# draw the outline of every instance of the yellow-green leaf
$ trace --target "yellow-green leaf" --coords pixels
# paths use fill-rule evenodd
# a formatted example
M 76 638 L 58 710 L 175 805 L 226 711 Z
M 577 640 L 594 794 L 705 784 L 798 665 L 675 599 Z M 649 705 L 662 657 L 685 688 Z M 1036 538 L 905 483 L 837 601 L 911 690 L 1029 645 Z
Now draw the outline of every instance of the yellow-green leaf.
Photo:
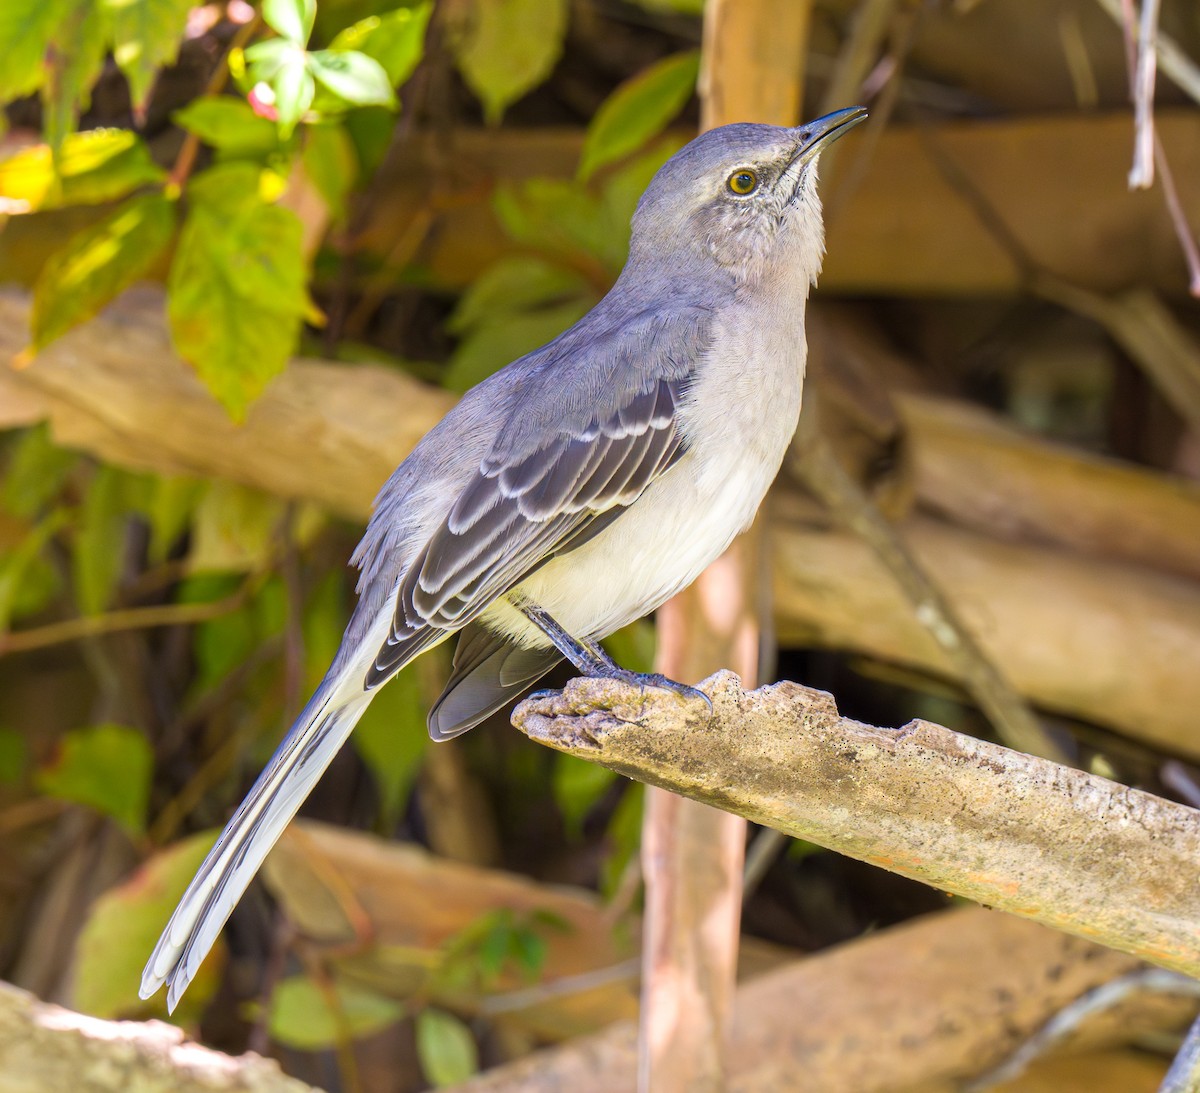
M 212 169 L 195 179 L 189 189 L 190 211 L 178 244 L 169 279 L 169 319 L 176 350 L 195 367 L 203 382 L 235 418 L 240 418 L 270 380 L 284 369 L 297 341 L 302 318 L 309 313 L 301 223 L 291 211 L 265 202 L 259 192 L 259 171 L 248 163 L 229 163 Z
M 384 105 L 389 106 L 395 104 L 395 96 L 387 73 L 379 62 L 363 53 L 355 51 L 322 50 L 308 53 L 308 67 L 314 78 L 338 99 L 345 103 L 357 106 Z
M 279 34 L 293 43 L 302 46 L 306 44 L 311 33 L 316 13 L 316 0 L 264 0 L 262 7 L 264 21 Z
M 102 724 L 66 733 L 53 760 L 37 772 L 36 781 L 40 790 L 50 796 L 89 806 L 114 819 L 132 834 L 139 834 L 144 828 L 153 762 L 152 750 L 144 736 L 135 729 L 115 724 Z
M 106 1019 L 158 1010 L 166 1014 L 162 993 L 152 1002 L 143 1002 L 137 997 L 141 971 L 177 901 L 216 839 L 216 831 L 207 831 L 192 836 L 150 857 L 127 881 L 101 895 L 91 907 L 77 943 L 72 1005 L 82 1012 Z M 174 1018 L 184 1023 L 195 1020 L 215 992 L 221 958 L 210 954 L 199 970 Z M 213 953 L 223 952 L 220 941 Z
M 210 95 L 196 99 L 172 115 L 174 122 L 197 136 L 205 143 L 230 156 L 265 156 L 279 147 L 279 136 L 275 124 L 257 114 L 245 100 L 228 95 Z
M 423 56 L 425 34 L 433 6 L 430 1 L 361 20 L 339 33 L 330 44 L 331 51 L 355 50 L 373 58 L 381 64 L 386 72 L 391 86 L 398 87 L 406 81 Z
M 46 262 L 35 286 L 31 322 L 34 348 L 40 350 L 71 328 L 94 316 L 100 309 L 147 274 L 171 242 L 175 225 L 175 202 L 158 192 L 131 199 L 110 216 L 73 237 Z
M 75 0 L 74 4 L 54 33 L 46 57 L 46 79 L 42 88 L 43 128 L 47 141 L 53 150 L 60 149 L 69 132 L 74 129 L 79 112 L 89 106 L 91 89 L 101 73 L 106 53 L 106 46 L 103 21 L 99 10 L 92 0 Z
M 67 136 L 59 152 L 57 172 L 50 146 L 43 144 L 26 149 L 0 163 L 0 196 L 8 212 L 30 212 L 68 205 L 104 203 L 124 196 L 137 187 L 165 180 L 166 174 L 152 159 L 144 143 L 134 132 L 118 129 L 96 129 Z
M 195 0 L 99 0 L 114 58 L 128 80 L 135 109 L 141 109 L 145 103 L 158 70 L 174 63 L 182 40 L 189 12 L 195 6 Z
M 468 85 L 480 100 L 489 124 L 498 122 L 506 107 L 546 80 L 560 56 L 567 24 L 568 0 L 466 0 L 462 23 L 450 41 L 457 65 Z
M 433 1008 L 426 1008 L 417 1015 L 416 1022 L 417 1050 L 422 1069 L 427 1079 L 439 1088 L 456 1085 L 472 1077 L 479 1069 L 477 1048 L 471 1032 L 463 1022 L 452 1014 Z
M 347 1035 L 354 1039 L 368 1036 L 399 1020 L 404 1014 L 404 1007 L 384 995 L 347 983 L 335 983 L 330 996 L 307 976 L 292 976 L 282 980 L 272 994 L 268 1026 L 272 1038 L 291 1047 L 311 1051 L 329 1049 Z
M 691 50 L 665 58 L 623 83 L 601 104 L 588 128 L 581 156 L 579 175 L 582 180 L 590 177 L 597 169 L 636 150 L 663 130 L 688 102 L 694 91 L 699 69 L 699 51 Z
M 4 57 L 0 69 L 0 102 L 6 102 L 37 90 L 42 85 L 45 75 L 45 55 L 52 36 L 69 15 L 73 5 L 73 0 L 3 0 L 0 4 L 0 57 Z

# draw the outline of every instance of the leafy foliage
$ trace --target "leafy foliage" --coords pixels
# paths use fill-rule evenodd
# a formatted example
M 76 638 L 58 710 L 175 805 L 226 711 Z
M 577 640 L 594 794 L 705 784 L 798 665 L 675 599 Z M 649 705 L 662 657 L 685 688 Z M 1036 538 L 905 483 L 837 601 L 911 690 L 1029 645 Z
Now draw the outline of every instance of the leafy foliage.
M 401 1005 L 381 994 L 347 982 L 319 983 L 307 976 L 291 976 L 281 980 L 272 993 L 268 1025 L 271 1036 L 277 1041 L 302 1050 L 319 1050 L 333 1047 L 343 1040 L 369 1036 L 400 1019 L 405 1011 Z
M 657 135 L 677 115 L 693 94 L 699 70 L 699 51 L 690 51 L 665 58 L 624 83 L 601 106 L 588 130 L 579 167 L 579 177 L 586 180 L 598 169 L 629 154 Z
M 465 16 L 453 40 L 456 61 L 465 80 L 482 102 L 486 119 L 492 123 L 498 122 L 506 108 L 544 80 L 560 56 L 567 23 L 567 0 L 469 0 L 464 6 Z
M 103 894 L 91 908 L 77 944 L 73 1004 L 82 1011 L 100 1017 L 111 1018 L 164 1006 L 161 1000 L 150 1004 L 139 1001 L 138 988 L 141 970 L 175 904 L 215 840 L 215 831 L 200 832 L 149 858 L 127 881 Z M 216 988 L 222 950 L 220 945 L 202 965 L 175 1019 L 185 1021 L 203 1011 Z
M 301 221 L 290 211 L 269 201 L 262 188 L 272 178 L 248 163 L 232 163 L 212 168 L 192 184 L 190 206 L 170 274 L 169 320 L 176 347 L 235 418 L 241 417 L 269 380 L 282 371 L 297 342 L 301 319 L 312 312 L 305 285 Z
M 38 771 L 37 780 L 40 789 L 50 796 L 89 806 L 113 818 L 132 834 L 138 834 L 144 827 L 153 758 L 145 737 L 135 729 L 115 724 L 103 724 L 70 732 L 65 736 L 53 761 Z
M 29 359 L 143 279 L 163 282 L 173 345 L 232 418 L 241 419 L 323 316 L 312 299 L 327 300 L 331 272 L 377 276 L 342 259 L 393 139 L 400 91 L 426 56 L 433 0 L 258 0 L 207 42 L 215 69 L 181 102 L 176 81 L 157 78 L 178 55 L 191 4 L 177 0 L 16 0 L 0 4 L 0 101 L 37 93 L 41 98 L 44 140 L 0 161 L 0 209 L 19 225 L 53 224 L 56 242 L 36 273 Z M 66 451 L 43 428 L 0 439 L 0 628 L 104 634 L 145 612 L 174 624 L 114 639 L 90 637 L 80 677 L 93 675 L 105 720 L 77 717 L 50 756 L 19 720 L 0 727 L 0 782 L 7 792 L 52 797 L 112 818 L 148 856 L 143 869 L 90 908 L 79 944 L 75 1004 L 99 1016 L 159 1013 L 163 1003 L 135 997 L 141 967 L 175 901 L 211 842 L 211 834 L 173 841 L 228 814 L 251 771 L 273 750 L 285 721 L 330 662 L 349 611 L 345 535 L 322 512 L 228 482 L 132 473 Z M 656 138 L 686 100 L 688 53 L 617 89 L 603 128 L 590 135 L 578 179 L 552 183 L 536 177 L 483 194 L 514 246 L 454 304 L 445 331 L 455 348 L 421 374 L 460 391 L 574 323 L 602 294 L 624 258 L 630 216 L 641 187 L 674 146 Z M 425 987 L 398 1000 L 306 965 L 309 974 L 283 978 L 257 1017 L 280 1043 L 320 1051 L 412 1017 L 422 1069 L 435 1085 L 462 1081 L 479 1067 L 473 1027 L 429 1003 Z M 492 123 L 547 78 L 563 53 L 567 0 L 465 0 L 444 10 L 435 36 Z M 373 702 L 351 740 L 376 792 L 362 796 L 363 822 L 389 834 L 420 815 L 409 803 L 429 744 L 423 723 L 430 690 L 430 665 L 402 672 Z M 449 941 L 426 977 L 449 1002 L 540 976 L 557 920 L 498 908 Z M 553 767 L 566 827 L 573 836 L 616 800 L 610 774 L 564 760 Z M 75 128 L 108 53 L 115 61 L 102 79 L 128 82 L 136 128 Z M 194 1024 L 210 1005 L 224 969 L 219 953 L 188 992 L 178 1019 Z M 637 843 L 624 803 L 610 820 L 606 846 L 624 862 Z M 539 757 L 516 781 L 544 786 L 550 757 Z M 427 272 L 404 256 L 404 284 L 425 287 Z M 190 35 L 215 11 L 194 12 Z M 318 559 L 309 549 L 324 542 L 337 546 Z M 167 119 L 180 132 L 164 141 Z
M 418 1054 L 424 1074 L 434 1086 L 440 1088 L 452 1086 L 465 1081 L 479 1070 L 478 1054 L 474 1039 L 469 1030 L 460 1019 L 451 1014 L 430 1006 L 419 1013 L 416 1020 L 416 1033 Z

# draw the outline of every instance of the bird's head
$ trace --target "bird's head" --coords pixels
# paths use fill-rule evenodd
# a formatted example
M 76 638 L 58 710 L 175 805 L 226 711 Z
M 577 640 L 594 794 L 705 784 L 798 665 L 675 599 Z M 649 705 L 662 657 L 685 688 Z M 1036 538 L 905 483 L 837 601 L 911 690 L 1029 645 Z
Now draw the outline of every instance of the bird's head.
M 867 116 L 864 108 L 854 107 L 834 112 L 795 129 L 743 122 L 709 130 L 681 149 L 659 170 L 640 201 L 633 222 L 631 257 L 637 260 L 680 261 L 689 255 L 702 262 L 714 262 L 741 282 L 751 282 L 784 266 L 791 274 L 815 281 L 823 253 L 823 223 L 816 185 L 818 157 L 824 149 Z

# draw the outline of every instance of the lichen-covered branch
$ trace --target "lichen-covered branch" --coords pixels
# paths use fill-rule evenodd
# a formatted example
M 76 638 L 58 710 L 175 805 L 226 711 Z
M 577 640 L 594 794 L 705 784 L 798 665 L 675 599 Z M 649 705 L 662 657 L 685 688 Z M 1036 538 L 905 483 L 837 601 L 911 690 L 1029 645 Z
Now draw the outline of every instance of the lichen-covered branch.
M 513 724 L 534 740 L 783 831 L 990 906 L 1038 921 L 1187 974 L 1200 975 L 1200 887 L 1195 882 L 1195 862 L 1200 859 L 1200 812 L 1113 782 L 918 720 L 898 729 L 875 728 L 840 716 L 831 696 L 786 681 L 746 693 L 732 673 L 722 672 L 700 685 L 711 696 L 713 709 L 666 692 L 600 679 L 573 679 L 563 691 L 534 695 L 514 711 Z
M 64 1090 L 95 1093 L 136 1090 L 140 1093 L 317 1093 L 313 1086 L 282 1074 L 276 1061 L 252 1054 L 234 1058 L 187 1040 L 182 1030 L 162 1022 L 108 1021 L 83 1015 L 45 1002 L 8 984 L 0 984 L 0 1090 L 11 1093 L 59 1093 Z

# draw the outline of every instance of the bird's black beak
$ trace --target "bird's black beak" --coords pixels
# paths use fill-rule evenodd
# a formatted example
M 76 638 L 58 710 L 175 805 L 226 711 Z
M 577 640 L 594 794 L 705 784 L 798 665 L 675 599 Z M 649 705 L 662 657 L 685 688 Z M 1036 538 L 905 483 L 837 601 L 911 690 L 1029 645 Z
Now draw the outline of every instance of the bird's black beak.
M 855 126 L 866 119 L 868 115 L 865 108 L 857 106 L 832 112 L 794 130 L 799 138 L 797 154 L 787 166 L 803 165 L 817 158 L 824 149 Z

